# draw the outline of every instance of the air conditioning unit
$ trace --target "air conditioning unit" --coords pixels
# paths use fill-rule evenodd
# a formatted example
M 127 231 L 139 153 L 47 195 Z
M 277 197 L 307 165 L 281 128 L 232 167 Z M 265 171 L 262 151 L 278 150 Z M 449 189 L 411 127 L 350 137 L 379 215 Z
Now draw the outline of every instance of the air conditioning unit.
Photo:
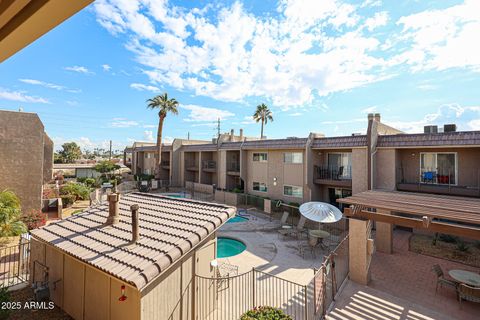
M 445 124 L 444 127 L 444 132 L 456 132 L 457 129 L 456 124 Z
M 434 125 L 430 125 L 428 126 L 424 126 L 424 133 L 427 134 L 431 134 L 438 133 L 438 126 Z

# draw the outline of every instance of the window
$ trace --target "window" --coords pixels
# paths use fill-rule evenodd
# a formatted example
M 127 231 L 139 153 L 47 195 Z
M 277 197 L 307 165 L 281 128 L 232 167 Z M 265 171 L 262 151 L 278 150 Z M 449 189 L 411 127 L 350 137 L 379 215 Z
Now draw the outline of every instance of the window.
M 149 159 L 153 158 L 153 153 L 145 153 L 145 159 Z
M 253 161 L 260 162 L 267 162 L 267 153 L 253 153 Z
M 286 196 L 289 196 L 301 198 L 303 197 L 303 187 L 285 185 L 283 194 Z
M 429 152 L 427 153 L 420 153 L 420 181 L 423 183 L 446 184 L 457 184 L 456 180 L 458 163 L 457 162 L 457 153 L 435 153 Z
M 253 190 L 256 191 L 263 192 L 267 192 L 267 187 L 265 183 L 253 182 Z
M 351 179 L 351 175 L 352 155 L 351 153 L 328 153 L 328 171 L 330 175 L 334 175 L 336 179 Z
M 144 169 L 144 174 L 149 175 L 151 174 L 151 169 Z
M 301 152 L 286 152 L 288 153 L 284 153 L 284 163 L 291 164 L 302 164 L 303 160 L 303 153 Z

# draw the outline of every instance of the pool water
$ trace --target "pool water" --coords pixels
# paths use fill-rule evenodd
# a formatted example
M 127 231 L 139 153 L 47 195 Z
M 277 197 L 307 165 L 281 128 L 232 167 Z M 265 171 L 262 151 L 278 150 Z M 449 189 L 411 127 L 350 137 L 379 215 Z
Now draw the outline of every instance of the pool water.
M 166 196 L 174 198 L 186 198 L 186 194 L 184 193 L 165 193 L 161 195 Z
M 248 218 L 236 215 L 236 216 L 233 217 L 226 221 L 228 222 L 225 223 L 235 223 L 248 221 Z
M 217 240 L 217 258 L 224 258 L 234 256 L 239 254 L 245 250 L 246 249 L 246 245 L 242 242 L 238 240 L 230 238 L 224 237 L 218 237 Z

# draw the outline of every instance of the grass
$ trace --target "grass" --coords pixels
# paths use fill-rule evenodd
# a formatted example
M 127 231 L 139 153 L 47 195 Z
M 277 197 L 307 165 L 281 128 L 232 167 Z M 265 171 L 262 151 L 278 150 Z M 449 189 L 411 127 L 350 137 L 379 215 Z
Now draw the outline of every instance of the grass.
M 473 243 L 465 242 L 446 242 L 438 239 L 435 246 L 432 244 L 434 236 L 417 234 L 413 234 L 410 239 L 410 251 L 453 261 L 476 267 L 480 267 L 480 248 Z

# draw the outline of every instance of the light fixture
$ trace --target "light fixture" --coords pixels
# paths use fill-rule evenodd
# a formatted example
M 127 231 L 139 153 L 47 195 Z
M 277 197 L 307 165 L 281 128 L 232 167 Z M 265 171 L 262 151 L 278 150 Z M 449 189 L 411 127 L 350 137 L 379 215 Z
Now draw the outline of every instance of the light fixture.
M 273 179 L 273 185 L 276 186 L 277 184 L 277 179 L 275 176 Z

